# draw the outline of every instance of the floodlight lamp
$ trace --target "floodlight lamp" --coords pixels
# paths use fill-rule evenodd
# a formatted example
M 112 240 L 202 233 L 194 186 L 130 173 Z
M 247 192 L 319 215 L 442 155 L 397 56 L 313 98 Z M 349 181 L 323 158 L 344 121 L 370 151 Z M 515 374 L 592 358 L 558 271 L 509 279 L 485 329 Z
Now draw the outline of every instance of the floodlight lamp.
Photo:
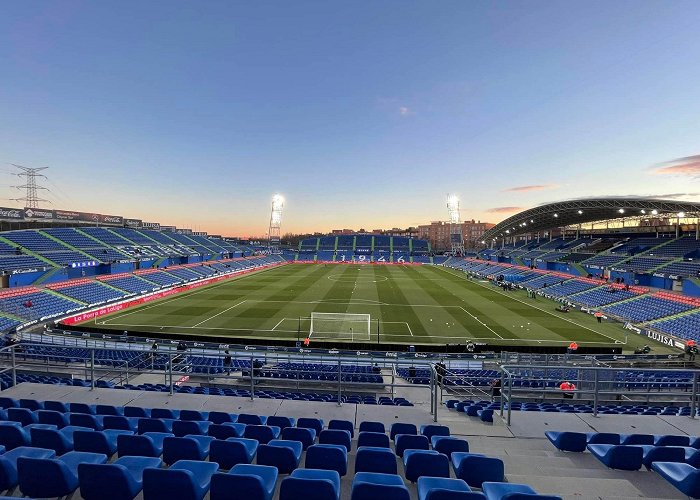
M 680 218 L 681 218 L 685 217 L 685 213 L 684 212 L 680 212 L 676 215 Z
M 458 209 L 459 207 L 459 198 L 458 196 L 454 194 L 450 194 L 447 198 L 447 204 L 449 209 Z
M 653 209 L 651 213 L 653 215 L 657 215 L 658 213 L 659 212 L 655 209 Z
M 578 210 L 577 212 L 579 215 L 583 214 L 583 211 L 582 210 Z
M 625 212 L 626 211 L 622 208 L 621 208 L 617 211 L 621 214 L 624 214 Z
M 641 212 L 642 214 L 646 214 L 646 210 L 644 209 L 642 209 Z
M 558 218 L 558 213 L 554 213 L 556 214 L 552 215 L 556 218 Z

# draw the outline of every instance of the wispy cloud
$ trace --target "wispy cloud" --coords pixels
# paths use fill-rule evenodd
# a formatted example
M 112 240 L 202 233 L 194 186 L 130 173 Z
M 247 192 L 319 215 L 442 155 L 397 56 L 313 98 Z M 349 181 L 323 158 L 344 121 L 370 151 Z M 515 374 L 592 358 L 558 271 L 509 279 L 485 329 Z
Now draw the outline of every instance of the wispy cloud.
M 503 207 L 495 207 L 487 209 L 486 208 L 486 212 L 491 213 L 497 213 L 501 214 L 506 213 L 510 213 L 517 212 L 523 210 L 523 207 L 511 206 L 507 206 Z
M 661 194 L 655 195 L 653 196 L 657 198 L 668 199 L 684 198 L 691 197 L 696 197 L 700 196 L 700 193 L 671 193 L 669 194 Z
M 687 177 L 700 178 L 700 155 L 694 155 L 669 161 L 655 166 L 655 168 L 650 172 L 655 175 L 659 175 L 682 176 Z
M 544 190 L 555 189 L 559 187 L 558 185 L 554 184 L 541 184 L 539 185 L 530 185 L 518 186 L 509 188 L 502 190 L 505 192 L 520 192 L 539 191 Z
M 406 106 L 400 106 L 399 109 L 399 114 L 404 117 L 409 116 L 414 114 L 414 113 L 411 109 Z

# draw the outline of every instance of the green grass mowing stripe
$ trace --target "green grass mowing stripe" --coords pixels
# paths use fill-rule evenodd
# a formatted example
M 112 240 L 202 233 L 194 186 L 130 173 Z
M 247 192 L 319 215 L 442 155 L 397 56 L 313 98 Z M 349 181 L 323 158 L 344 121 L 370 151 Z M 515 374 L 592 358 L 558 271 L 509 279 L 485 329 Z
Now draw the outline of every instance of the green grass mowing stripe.
M 451 319 L 462 327 L 465 338 L 477 338 L 481 339 L 490 338 L 504 338 L 502 334 L 494 329 L 493 325 L 487 324 L 488 318 L 482 319 L 484 314 L 476 313 L 465 300 L 449 291 L 436 280 L 424 279 L 427 273 L 432 272 L 428 268 L 424 269 L 408 268 L 405 272 L 418 278 L 417 285 L 435 304 L 443 306 L 443 310 Z M 452 325 L 446 325 L 445 333 L 450 335 L 444 335 L 448 340 L 461 334 L 457 331 L 449 331 Z
M 466 280 L 462 277 L 440 267 L 445 272 L 453 276 L 462 287 L 478 287 L 482 289 L 485 298 L 494 298 L 490 300 L 500 300 L 500 303 L 510 310 L 524 317 L 535 320 L 546 330 L 563 342 L 572 340 L 613 344 L 618 339 L 583 325 L 568 318 L 561 318 L 554 313 L 524 301 L 518 298 L 488 287 L 492 286 Z M 554 305 L 553 301 L 545 300 L 541 304 Z M 540 331 L 536 336 L 540 338 L 544 332 Z M 510 293 L 517 295 L 519 291 L 515 291 Z M 556 340 L 552 338 L 548 340 Z
M 391 266 L 387 266 L 387 268 L 382 270 L 382 274 L 388 278 L 388 281 L 378 283 L 378 292 L 379 300 L 384 303 L 380 308 L 382 317 L 382 321 L 387 322 L 392 321 L 409 323 L 414 337 L 419 337 L 415 341 L 424 341 L 427 333 L 414 309 L 410 307 L 393 307 L 385 304 L 392 304 L 407 305 L 409 304 L 399 285 L 391 278 Z M 382 335 L 383 340 L 395 342 L 410 342 L 415 340 L 409 337 L 403 337 L 395 335 Z

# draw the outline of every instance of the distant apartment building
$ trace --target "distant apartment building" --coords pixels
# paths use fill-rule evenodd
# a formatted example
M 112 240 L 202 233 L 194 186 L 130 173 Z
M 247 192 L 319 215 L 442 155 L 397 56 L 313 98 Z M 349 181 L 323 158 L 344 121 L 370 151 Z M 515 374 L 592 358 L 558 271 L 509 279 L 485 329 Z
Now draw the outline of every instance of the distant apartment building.
M 429 224 L 417 226 L 417 237 L 421 239 L 425 239 L 429 241 L 433 249 L 439 251 L 451 249 L 450 238 L 450 223 L 445 221 L 434 221 Z M 492 228 L 496 224 L 472 220 L 462 222 L 462 233 L 466 248 L 476 247 L 482 236 L 488 229 Z

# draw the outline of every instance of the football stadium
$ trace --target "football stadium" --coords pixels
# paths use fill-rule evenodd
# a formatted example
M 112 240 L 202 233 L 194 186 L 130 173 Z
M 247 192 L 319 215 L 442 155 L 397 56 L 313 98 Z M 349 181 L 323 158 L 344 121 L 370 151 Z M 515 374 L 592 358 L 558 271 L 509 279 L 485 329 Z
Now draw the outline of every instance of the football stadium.
M 7 71 L 0 93 L 0 149 L 7 190 L 0 212 L 0 499 L 145 500 L 607 500 L 700 498 L 700 214 L 697 87 L 699 44 L 691 34 L 700 9 L 694 2 L 637 2 L 631 19 L 629 5 L 524 3 L 320 3 L 76 2 L 48 0 L 6 6 L 6 33 L 0 34 L 0 60 Z

